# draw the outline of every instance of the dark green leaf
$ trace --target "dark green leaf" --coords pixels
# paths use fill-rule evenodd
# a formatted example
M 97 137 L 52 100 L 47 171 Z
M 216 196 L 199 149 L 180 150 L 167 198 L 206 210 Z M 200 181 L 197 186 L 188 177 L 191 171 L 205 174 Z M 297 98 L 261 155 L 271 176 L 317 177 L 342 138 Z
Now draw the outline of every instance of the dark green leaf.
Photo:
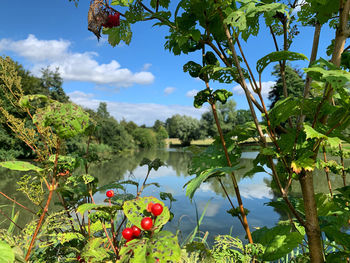
M 256 68 L 259 74 L 261 74 L 266 67 L 272 62 L 275 62 L 287 60 L 291 61 L 300 60 L 308 60 L 306 56 L 300 53 L 298 53 L 290 51 L 275 51 L 265 56 L 257 61 L 257 65 Z

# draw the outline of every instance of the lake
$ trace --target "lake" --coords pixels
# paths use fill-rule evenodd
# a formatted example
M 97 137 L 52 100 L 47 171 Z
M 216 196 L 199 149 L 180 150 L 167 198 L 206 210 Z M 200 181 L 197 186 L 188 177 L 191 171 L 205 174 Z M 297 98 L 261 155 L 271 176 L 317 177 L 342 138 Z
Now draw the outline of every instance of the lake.
M 142 196 L 153 196 L 159 199 L 159 192 L 170 192 L 177 201 L 172 203 L 172 211 L 175 215 L 174 219 L 165 228 L 173 232 L 180 229 L 180 243 L 196 226 L 196 207 L 199 218 L 208 202 L 209 202 L 204 219 L 200 227 L 202 233 L 209 232 L 208 242 L 212 243 L 214 237 L 219 234 L 226 234 L 230 233 L 234 236 L 244 239 L 245 233 L 238 219 L 233 218 L 226 211 L 231 208 L 220 187 L 216 181 L 203 184 L 196 193 L 192 202 L 185 195 L 185 190 L 182 186 L 192 177 L 187 172 L 187 168 L 191 159 L 191 153 L 185 151 L 180 148 L 169 148 L 171 149 L 142 151 L 129 156 L 119 157 L 107 162 L 96 164 L 90 167 L 89 173 L 99 178 L 99 186 L 115 181 L 131 179 L 139 182 L 141 186 L 147 172 L 147 166 L 140 167 L 139 164 L 144 157 L 151 159 L 160 158 L 168 166 L 161 167 L 156 171 L 152 170 L 147 183 L 157 182 L 161 187 L 149 186 L 143 192 Z M 270 186 L 271 177 L 265 173 L 257 173 L 251 178 L 243 178 L 243 174 L 252 168 L 252 162 L 257 154 L 256 152 L 244 152 L 240 163 L 243 168 L 235 173 L 239 184 L 244 206 L 250 210 L 248 221 L 252 231 L 256 228 L 264 226 L 272 227 L 280 220 L 287 220 L 286 215 L 280 213 L 272 208 L 264 204 L 277 197 Z M 20 177 L 17 173 L 4 169 L 0 169 L 0 190 L 25 205 L 31 207 L 30 202 L 24 195 L 16 190 L 16 180 Z M 8 223 L 2 213 L 11 215 L 11 202 L 0 195 L 0 205 L 6 205 L 0 207 L 0 227 L 6 227 Z M 320 171 L 316 173 L 315 186 L 317 192 L 328 193 L 327 183 L 324 173 Z M 34 217 L 31 214 L 17 206 L 15 211 L 20 211 L 19 225 L 23 226 Z M 231 180 L 227 179 L 223 181 L 229 192 L 235 205 L 237 204 Z M 331 176 L 332 185 L 333 189 L 343 186 L 341 177 Z M 105 192 L 95 193 L 95 201 L 99 203 L 105 199 Z M 294 184 L 292 193 L 300 197 L 300 189 L 298 184 Z M 130 186 L 129 190 L 133 193 L 137 192 L 134 186 Z M 164 204 L 169 205 L 168 199 Z

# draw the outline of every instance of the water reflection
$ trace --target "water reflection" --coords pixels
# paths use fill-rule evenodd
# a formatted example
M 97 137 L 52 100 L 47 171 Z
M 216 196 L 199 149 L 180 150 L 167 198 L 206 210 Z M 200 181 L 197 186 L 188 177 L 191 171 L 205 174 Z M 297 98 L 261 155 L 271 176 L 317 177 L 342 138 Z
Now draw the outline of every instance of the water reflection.
M 144 157 L 151 159 L 160 158 L 167 166 L 161 167 L 156 171 L 152 171 L 149 178 L 149 183 L 156 182 L 162 185 L 159 189 L 153 186 L 146 188 L 143 194 L 145 196 L 151 195 L 159 198 L 159 191 L 172 193 L 178 201 L 174 202 L 172 207 L 175 217 L 171 223 L 167 224 L 166 228 L 174 232 L 180 228 L 182 237 L 186 237 L 196 226 L 196 208 L 200 216 L 208 202 L 210 202 L 206 211 L 205 217 L 200 228 L 202 232 L 209 231 L 209 242 L 213 241 L 214 235 L 230 233 L 230 228 L 233 235 L 244 239 L 245 233 L 238 220 L 233 218 L 226 212 L 230 207 L 217 180 L 212 180 L 202 185 L 195 195 L 193 203 L 186 197 L 183 186 L 190 178 L 187 172 L 188 166 L 191 159 L 191 154 L 180 149 L 162 150 L 153 150 L 135 153 L 134 155 L 119 157 L 107 162 L 93 165 L 89 168 L 89 173 L 99 178 L 99 186 L 116 181 L 128 179 L 136 180 L 141 184 L 147 172 L 147 166 L 139 167 L 139 164 Z M 287 218 L 284 214 L 263 204 L 278 197 L 278 191 L 271 189 L 271 179 L 266 173 L 258 173 L 251 177 L 243 178 L 244 174 L 252 168 L 252 160 L 257 154 L 253 152 L 245 152 L 240 162 L 242 169 L 235 172 L 245 207 L 251 211 L 247 218 L 252 228 L 265 226 L 272 227 L 278 220 Z M 0 169 L 0 190 L 11 196 L 25 205 L 30 207 L 30 201 L 16 190 L 16 181 L 20 178 L 18 174 L 5 169 Z M 317 192 L 328 193 L 327 183 L 323 171 L 317 171 L 315 175 L 315 188 Z M 236 203 L 234 191 L 230 176 L 222 180 L 235 204 Z M 18 224 L 23 225 L 35 217 L 20 208 L 21 215 Z M 342 187 L 342 177 L 331 175 L 333 188 Z M 0 196 L 0 204 L 6 204 L 10 206 L 1 209 L 7 214 L 11 214 L 11 202 Z M 300 197 L 300 186 L 295 182 L 292 194 Z M 102 192 L 96 194 L 95 200 L 102 203 L 106 193 Z M 128 190 L 135 192 L 135 187 L 131 186 Z M 348 159 L 346 165 L 350 164 Z

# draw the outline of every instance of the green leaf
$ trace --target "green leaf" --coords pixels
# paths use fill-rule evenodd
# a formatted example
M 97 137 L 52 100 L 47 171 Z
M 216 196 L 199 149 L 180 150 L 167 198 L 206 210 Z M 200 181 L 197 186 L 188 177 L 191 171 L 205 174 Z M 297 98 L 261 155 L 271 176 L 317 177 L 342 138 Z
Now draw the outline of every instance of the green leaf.
M 59 137 L 64 138 L 70 138 L 82 133 L 83 133 L 88 126 L 89 122 L 89 114 L 84 111 L 81 107 L 71 103 L 62 103 L 55 101 L 44 108 L 38 109 L 33 117 L 33 122 L 45 127 L 50 126 L 54 127 L 56 132 Z
M 30 105 L 34 102 L 35 103 L 39 103 L 46 102 L 48 101 L 48 97 L 44 95 L 40 94 L 36 94 L 34 95 L 26 95 L 21 97 L 18 103 L 21 107 L 30 108 L 32 108 L 33 105 Z
M 189 73 L 191 77 L 195 78 L 199 77 L 202 66 L 195 62 L 191 61 L 188 61 L 183 67 L 183 71 Z
M 140 198 L 127 201 L 124 202 L 123 209 L 125 215 L 132 224 L 135 225 L 141 229 L 141 221 L 144 217 L 148 216 L 152 216 L 150 212 L 147 212 L 147 208 L 149 203 L 160 203 L 163 207 L 163 211 L 161 215 L 157 216 L 157 219 L 154 224 L 155 232 L 158 232 L 162 226 L 166 224 L 169 220 L 170 216 L 169 209 L 165 206 L 163 202 L 159 200 L 154 197 L 142 197 Z
M 11 170 L 22 171 L 33 171 L 40 172 L 44 170 L 28 162 L 20 161 L 7 161 L 5 162 L 0 162 L 0 166 L 7 168 Z
M 167 199 L 168 199 L 173 202 L 173 201 L 177 201 L 174 197 L 173 199 L 173 195 L 171 193 L 165 192 L 160 192 L 159 195 L 160 193 L 160 198 L 165 201 Z
M 289 97 L 278 101 L 277 102 L 274 106 L 269 112 L 269 116 L 272 128 L 273 128 L 284 122 L 291 116 L 298 114 L 300 111 L 300 102 L 295 98 Z
M 203 182 L 206 182 L 209 178 L 214 177 L 218 177 L 223 176 L 232 172 L 238 169 L 238 167 L 221 167 L 217 168 L 213 168 L 206 170 L 202 172 L 197 176 L 189 181 L 185 184 L 186 188 L 186 196 L 187 196 L 191 199 L 193 198 L 194 194 Z
M 110 183 L 100 187 L 96 190 L 100 191 L 104 191 L 112 189 L 120 189 L 124 191 L 125 191 L 125 187 L 118 182 L 112 182 L 114 183 Z
M 195 95 L 194 100 L 194 107 L 196 108 L 200 108 L 205 102 L 209 102 L 209 100 L 211 97 L 211 91 L 209 89 L 205 89 L 200 91 Z
M 241 10 L 235 10 L 237 11 L 230 12 L 224 21 L 224 23 L 226 23 L 230 25 L 235 28 L 237 28 L 241 31 L 246 30 L 247 28 L 247 22 L 245 13 Z
M 265 251 L 261 259 L 264 261 L 271 261 L 279 259 L 289 253 L 303 241 L 303 236 L 298 232 L 291 232 L 291 225 L 278 225 L 270 229 L 264 227 L 260 229 L 253 232 L 252 235 L 254 241 L 263 245 L 266 247 Z
M 304 124 L 304 130 L 306 134 L 306 138 L 309 139 L 317 138 L 318 139 L 323 139 L 327 141 L 329 145 L 333 148 L 337 148 L 341 142 L 341 141 L 339 138 L 335 137 L 329 137 L 317 131 L 310 126 L 306 124 Z
M 0 240 L 0 262 L 9 263 L 13 263 L 15 259 L 15 255 L 10 245 L 9 245 L 5 242 Z
M 105 242 L 103 238 L 91 238 L 87 244 L 85 246 L 82 251 L 81 255 L 86 261 L 91 262 L 104 262 L 104 259 L 108 259 L 109 255 L 107 251 L 103 246 Z
M 110 205 L 98 204 L 86 203 L 81 205 L 77 208 L 76 212 L 81 214 L 83 216 L 86 211 L 95 210 L 100 210 L 108 213 L 112 213 L 122 209 L 122 207 L 121 206 L 117 204 L 118 205 L 108 206 Z
M 159 259 L 159 262 L 169 262 L 167 261 L 177 262 L 180 260 L 181 250 L 176 237 L 171 232 L 167 231 L 162 231 L 157 233 L 148 241 L 147 246 L 147 250 L 150 254 L 147 257 L 147 263 L 154 263 L 156 259 Z
M 272 62 L 275 62 L 287 60 L 291 61 L 302 60 L 308 60 L 308 58 L 304 55 L 303 54 L 290 51 L 275 51 L 265 56 L 257 61 L 257 65 L 256 68 L 258 73 L 261 74 L 266 67 Z
M 140 164 L 140 166 L 146 165 L 148 166 L 148 170 L 154 169 L 156 172 L 160 167 L 165 165 L 164 162 L 163 162 L 158 158 L 157 158 L 152 161 L 147 158 L 143 158 L 143 159 Z
M 70 232 L 67 232 L 63 233 L 58 233 L 57 238 L 60 242 L 62 244 L 69 242 L 73 240 L 78 240 L 82 241 L 86 238 L 83 235 L 77 232 L 76 233 Z
M 109 42 L 111 46 L 115 47 L 117 45 L 122 41 L 127 45 L 129 45 L 131 41 L 132 37 L 132 33 L 130 25 L 127 21 L 123 20 L 120 20 L 120 26 L 111 28 L 103 28 L 102 33 L 108 35 L 108 42 Z
M 118 6 L 126 6 L 124 7 L 130 6 L 133 2 L 133 0 L 112 0 L 111 5 Z
M 339 69 L 329 62 L 326 63 L 321 59 L 316 62 L 312 64 L 309 68 L 304 68 L 304 71 L 310 75 L 311 77 L 317 81 L 327 82 L 331 84 L 333 88 L 343 88 L 350 80 L 350 73 L 347 71 Z
M 228 98 L 233 95 L 233 93 L 228 91 L 224 89 L 217 89 L 219 90 L 215 90 L 212 95 L 213 95 L 214 101 L 215 104 L 218 100 L 219 101 L 223 104 L 225 104 Z

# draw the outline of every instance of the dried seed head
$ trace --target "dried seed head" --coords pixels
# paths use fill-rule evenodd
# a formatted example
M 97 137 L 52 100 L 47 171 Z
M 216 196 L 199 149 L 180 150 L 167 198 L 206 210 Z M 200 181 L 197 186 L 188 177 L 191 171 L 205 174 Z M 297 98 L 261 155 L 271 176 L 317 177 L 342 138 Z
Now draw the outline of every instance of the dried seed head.
M 101 33 L 102 25 L 107 23 L 109 13 L 104 4 L 104 0 L 92 0 L 90 4 L 90 7 L 88 13 L 88 30 L 94 33 L 98 39 L 99 40 L 101 36 Z

